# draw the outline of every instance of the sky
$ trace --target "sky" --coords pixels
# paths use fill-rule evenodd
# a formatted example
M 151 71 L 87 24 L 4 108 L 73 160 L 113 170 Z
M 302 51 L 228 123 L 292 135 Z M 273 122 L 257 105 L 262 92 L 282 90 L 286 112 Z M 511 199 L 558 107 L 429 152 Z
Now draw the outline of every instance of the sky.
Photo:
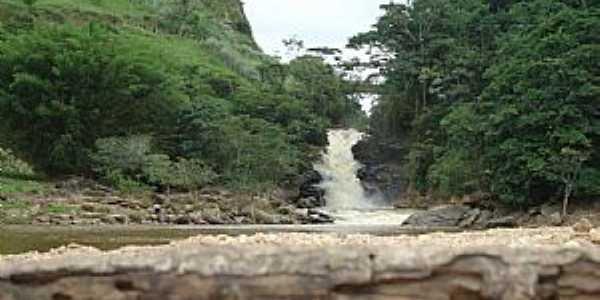
M 244 0 L 246 13 L 252 27 L 255 39 L 261 48 L 268 54 L 280 56 L 287 60 L 292 58 L 283 44 L 283 40 L 293 37 L 303 41 L 306 48 L 317 47 L 326 47 L 343 49 L 347 43 L 349 38 L 358 33 L 369 31 L 383 12 L 379 8 L 381 4 L 387 4 L 394 1 L 388 0 Z M 374 97 L 366 95 L 361 101 L 364 110 L 368 113 L 373 105 Z M 347 59 L 354 57 L 358 57 L 364 60 L 368 57 L 358 52 L 346 50 L 343 57 Z M 368 71 L 360 76 L 366 77 Z
M 275 55 L 286 56 L 286 50 L 282 43 L 283 39 L 294 37 L 304 41 L 306 48 L 324 46 L 336 48 L 343 48 L 347 43 L 348 39 L 357 33 L 368 31 L 382 13 L 378 6 L 389 3 L 391 0 L 245 0 L 245 10 L 252 26 L 255 38 L 265 52 Z

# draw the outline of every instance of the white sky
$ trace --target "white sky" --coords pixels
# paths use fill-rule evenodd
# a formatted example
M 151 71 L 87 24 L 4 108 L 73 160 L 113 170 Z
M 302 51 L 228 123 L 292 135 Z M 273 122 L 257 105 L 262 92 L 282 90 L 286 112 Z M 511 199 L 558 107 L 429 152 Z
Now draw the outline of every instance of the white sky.
M 244 0 L 246 13 L 252 27 L 255 39 L 259 45 L 266 53 L 283 57 L 289 59 L 289 55 L 281 40 L 293 37 L 303 40 L 306 48 L 317 47 L 327 47 L 343 49 L 346 45 L 349 38 L 358 33 L 368 31 L 382 13 L 379 5 L 394 2 L 393 0 Z M 366 97 L 361 102 L 366 112 L 370 111 L 374 97 Z M 365 55 L 352 51 L 346 50 L 343 57 L 350 58 L 357 56 L 364 59 Z
M 324 46 L 338 48 L 343 48 L 347 43 L 348 39 L 357 33 L 368 31 L 381 14 L 380 5 L 390 3 L 390 0 L 245 0 L 245 10 L 252 26 L 255 38 L 263 50 L 270 54 L 285 56 L 286 52 L 281 40 L 295 36 L 304 41 L 307 48 Z

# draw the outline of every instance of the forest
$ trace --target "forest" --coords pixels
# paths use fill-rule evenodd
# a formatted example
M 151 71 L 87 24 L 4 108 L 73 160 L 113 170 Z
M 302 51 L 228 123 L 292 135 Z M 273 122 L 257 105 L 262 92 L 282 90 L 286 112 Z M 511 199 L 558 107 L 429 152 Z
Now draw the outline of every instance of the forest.
M 356 35 L 350 42 L 351 47 L 372 49 L 370 66 L 379 69 L 379 76 L 370 80 L 379 85 L 380 95 L 370 118 L 370 134 L 377 143 L 398 143 L 402 145 L 396 156 L 406 171 L 404 177 L 411 194 L 448 198 L 484 192 L 498 203 L 515 207 L 522 207 L 560 199 L 566 205 L 571 198 L 592 199 L 600 194 L 600 3 L 596 1 L 576 0 L 492 1 L 470 0 L 451 1 L 415 0 L 405 4 L 384 5 L 385 14 L 370 31 Z
M 271 191 L 289 184 L 311 170 L 327 144 L 327 129 L 339 127 L 366 127 L 374 144 L 400 144 L 391 157 L 402 164 L 405 197 L 430 197 L 448 199 L 483 193 L 495 203 L 519 209 L 546 202 L 563 201 L 565 209 L 571 199 L 593 199 L 600 196 L 600 4 L 596 1 L 576 0 L 493 1 L 477 0 L 444 1 L 418 0 L 382 6 L 383 14 L 370 30 L 350 38 L 349 47 L 369 50 L 370 62 L 342 61 L 336 67 L 317 54 L 299 56 L 287 63 L 263 53 L 255 42 L 241 2 L 234 0 L 1 0 L 0 5 L 0 181 L 1 194 L 44 189 L 37 184 L 75 176 L 89 178 L 127 194 L 146 192 L 191 192 L 212 186 L 248 193 Z M 368 119 L 355 96 L 366 88 L 379 95 Z M 357 67 L 379 70 L 364 83 L 353 81 L 348 75 Z M 291 48 L 301 45 L 292 39 L 285 41 Z
M 35 0 L 0 0 L 0 137 L 2 174 L 28 174 L 50 178 L 62 178 L 75 175 L 93 178 L 127 192 L 143 190 L 170 190 L 191 191 L 211 185 L 225 186 L 229 189 L 256 192 L 280 184 L 309 168 L 326 142 L 326 129 L 332 126 L 345 126 L 365 117 L 356 99 L 346 96 L 353 93 L 353 85 L 345 81 L 319 56 L 305 55 L 285 64 L 262 53 L 255 42 L 239 1 L 203 0 L 87 0 L 83 1 Z

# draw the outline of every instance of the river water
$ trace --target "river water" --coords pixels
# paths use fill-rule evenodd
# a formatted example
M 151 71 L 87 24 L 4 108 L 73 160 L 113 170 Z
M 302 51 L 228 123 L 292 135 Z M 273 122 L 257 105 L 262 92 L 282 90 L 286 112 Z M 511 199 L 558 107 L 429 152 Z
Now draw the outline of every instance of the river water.
M 354 129 L 335 129 L 328 132 L 329 145 L 324 153 L 321 161 L 315 165 L 315 169 L 324 177 L 321 187 L 325 190 L 326 206 L 326 211 L 336 218 L 336 224 L 345 225 L 400 225 L 412 212 L 408 210 L 396 210 L 379 195 L 366 193 L 356 175 L 358 170 L 363 166 L 355 160 L 351 148 L 363 138 L 364 134 Z

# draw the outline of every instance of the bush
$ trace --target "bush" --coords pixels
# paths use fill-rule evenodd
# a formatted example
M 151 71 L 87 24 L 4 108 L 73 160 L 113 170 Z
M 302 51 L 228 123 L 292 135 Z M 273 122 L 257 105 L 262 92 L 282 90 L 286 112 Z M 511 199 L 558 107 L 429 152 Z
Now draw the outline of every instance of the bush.
M 148 136 L 131 136 L 129 137 L 116 137 L 100 139 L 96 143 L 97 150 L 92 156 L 95 170 L 101 177 L 105 181 L 125 193 L 133 193 L 148 189 L 147 183 L 150 181 L 147 175 L 151 169 L 152 174 L 159 172 L 155 170 L 162 168 L 167 169 L 170 163 L 168 156 L 153 154 L 151 145 L 152 139 Z
M 217 176 L 204 162 L 198 159 L 189 160 L 181 158 L 176 162 L 171 161 L 168 155 L 154 152 L 152 148 L 152 139 L 148 136 L 131 136 L 123 138 L 108 138 L 98 140 L 96 144 L 97 150 L 93 157 L 96 167 L 96 171 L 107 181 L 121 190 L 135 190 L 148 185 L 189 190 L 199 189 L 210 182 Z
M 0 174 L 10 174 L 29 175 L 33 175 L 33 171 L 31 167 L 25 162 L 19 159 L 9 150 L 4 149 L 0 147 Z
M 168 63 L 162 63 L 162 54 L 142 45 L 133 37 L 108 32 L 91 23 L 88 29 L 75 29 L 67 26 L 38 28 L 34 31 L 21 32 L 16 35 L 7 34 L 4 40 L 0 40 L 0 123 L 0 128 L 6 128 L 7 136 L 16 153 L 30 162 L 37 168 L 52 174 L 79 173 L 87 171 L 91 168 L 89 156 L 96 140 L 105 137 L 149 132 L 169 124 L 174 118 L 174 112 L 183 99 L 179 94 L 178 79 L 167 71 Z

